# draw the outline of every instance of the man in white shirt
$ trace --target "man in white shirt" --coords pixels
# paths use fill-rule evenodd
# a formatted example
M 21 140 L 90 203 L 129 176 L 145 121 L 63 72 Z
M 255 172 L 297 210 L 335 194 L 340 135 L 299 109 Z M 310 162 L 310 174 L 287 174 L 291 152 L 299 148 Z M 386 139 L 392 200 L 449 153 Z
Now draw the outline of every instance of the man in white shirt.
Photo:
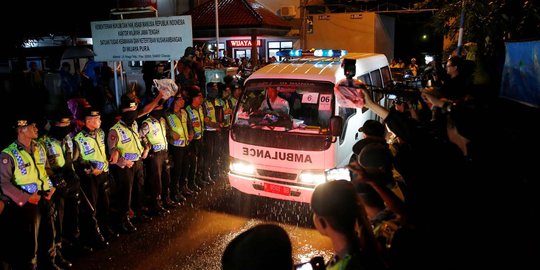
M 289 114 L 290 110 L 289 103 L 284 99 L 278 96 L 278 92 L 276 88 L 274 87 L 268 87 L 267 90 L 267 98 L 263 100 L 263 101 L 260 108 L 261 111 L 273 111 L 277 112 L 280 111 Z

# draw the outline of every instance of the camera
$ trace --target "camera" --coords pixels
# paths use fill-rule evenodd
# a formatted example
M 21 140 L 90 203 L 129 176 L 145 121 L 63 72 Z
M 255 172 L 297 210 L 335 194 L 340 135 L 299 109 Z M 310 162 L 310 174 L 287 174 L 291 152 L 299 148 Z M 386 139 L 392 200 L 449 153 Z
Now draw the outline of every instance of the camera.
M 306 262 L 306 263 L 299 264 L 295 266 L 295 270 L 313 270 L 313 267 L 310 262 Z
M 295 270 L 322 270 L 326 269 L 324 258 L 321 256 L 315 256 L 317 257 L 313 257 L 309 262 L 302 263 L 295 265 Z
M 325 171 L 326 178 L 328 181 L 339 180 L 344 180 L 351 181 L 351 172 L 348 168 L 344 167 L 338 167 L 340 168 L 335 168 L 329 169 Z
M 422 100 L 421 95 L 421 85 L 419 86 L 414 82 L 405 81 L 403 82 L 391 81 L 383 88 L 370 87 L 372 92 L 378 93 L 386 95 L 389 100 L 397 101 L 403 103 L 410 101 L 414 103 L 417 101 Z

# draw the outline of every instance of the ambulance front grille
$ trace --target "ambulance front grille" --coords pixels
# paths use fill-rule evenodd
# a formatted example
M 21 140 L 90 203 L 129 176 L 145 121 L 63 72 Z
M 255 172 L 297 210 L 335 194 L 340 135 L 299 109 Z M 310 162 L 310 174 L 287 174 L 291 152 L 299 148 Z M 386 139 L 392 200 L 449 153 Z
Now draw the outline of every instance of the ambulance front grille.
M 288 180 L 296 180 L 297 174 L 291 173 L 279 172 L 267 170 L 259 169 L 257 171 L 260 176 L 267 177 L 283 179 Z

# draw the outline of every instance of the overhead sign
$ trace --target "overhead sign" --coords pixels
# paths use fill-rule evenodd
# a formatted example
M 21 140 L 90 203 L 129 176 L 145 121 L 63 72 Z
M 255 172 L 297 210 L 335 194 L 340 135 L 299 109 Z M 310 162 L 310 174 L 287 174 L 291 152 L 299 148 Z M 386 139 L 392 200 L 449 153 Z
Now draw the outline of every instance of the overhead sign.
M 250 40 L 231 40 L 229 41 L 230 47 L 251 47 L 252 45 L 252 41 Z M 256 46 L 259 47 L 261 47 L 262 41 L 258 39 L 256 42 Z
M 103 21 L 91 22 L 91 27 L 93 43 L 93 49 L 96 55 L 95 61 L 156 61 L 180 59 L 184 55 L 184 50 L 188 47 L 193 46 L 193 40 L 191 16 L 173 16 L 171 17 L 159 17 L 119 20 Z

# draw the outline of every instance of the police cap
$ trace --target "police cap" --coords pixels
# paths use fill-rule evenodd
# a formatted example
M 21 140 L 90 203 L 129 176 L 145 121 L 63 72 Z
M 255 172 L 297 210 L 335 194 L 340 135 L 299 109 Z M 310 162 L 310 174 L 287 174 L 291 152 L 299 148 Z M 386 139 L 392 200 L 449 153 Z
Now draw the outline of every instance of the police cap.
M 87 108 L 86 107 L 83 113 L 83 116 L 86 117 L 93 117 L 100 116 L 100 112 L 97 110 L 91 107 Z
M 122 98 L 120 107 L 122 111 L 123 110 L 129 109 L 133 110 L 137 108 L 137 102 L 131 99 L 127 98 Z

